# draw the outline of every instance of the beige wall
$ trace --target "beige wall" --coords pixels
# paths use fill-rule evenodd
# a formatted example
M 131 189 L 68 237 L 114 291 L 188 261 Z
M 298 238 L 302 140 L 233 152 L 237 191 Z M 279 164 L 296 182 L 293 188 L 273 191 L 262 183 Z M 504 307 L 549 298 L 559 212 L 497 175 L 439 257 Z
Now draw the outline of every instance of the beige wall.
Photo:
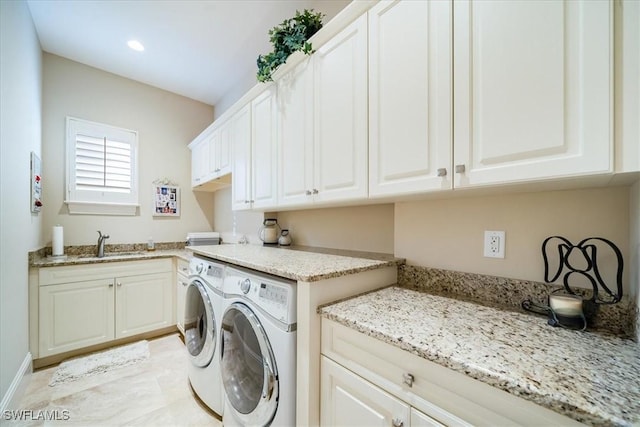
M 394 208 L 392 204 L 382 204 L 378 205 L 288 211 L 276 213 L 280 227 L 289 228 L 294 244 L 299 245 L 387 253 L 394 253 Z
M 406 258 L 409 264 L 538 281 L 544 281 L 544 269 L 541 254 L 541 244 L 547 236 L 560 235 L 575 243 L 586 237 L 604 237 L 615 243 L 620 249 L 627 264 L 624 283 L 628 293 L 629 289 L 629 206 L 629 186 L 611 188 L 544 192 L 426 201 L 396 204 L 395 215 L 395 255 Z M 484 230 L 504 230 L 506 234 L 506 259 L 483 258 Z M 610 257 L 605 260 L 609 266 L 613 263 L 614 258 Z
M 41 95 L 42 59 L 40 46 L 27 4 L 23 1 L 0 1 L 0 83 L 2 96 L 0 102 L 0 332 L 0 410 L 4 410 L 13 391 L 12 383 L 20 371 L 21 364 L 30 362 L 28 342 L 28 252 L 41 246 L 42 214 L 30 213 L 30 152 L 34 152 L 41 157 L 42 101 Z
M 109 243 L 123 243 L 146 242 L 150 236 L 157 242 L 184 240 L 188 231 L 210 231 L 213 227 L 213 195 L 209 193 L 193 193 L 190 182 L 191 158 L 187 144 L 213 121 L 213 107 L 205 104 L 50 54 L 44 53 L 43 116 L 44 229 L 43 236 L 45 242 L 51 242 L 51 227 L 56 224 L 64 225 L 65 245 L 78 245 L 95 244 L 98 229 L 110 235 Z M 132 216 L 69 215 L 64 200 L 65 116 L 71 116 L 134 130 L 139 134 L 139 215 Z M 181 217 L 152 217 L 152 182 L 165 177 L 181 187 Z
M 217 191 L 214 196 L 214 222 L 215 230 L 221 232 L 223 236 L 223 240 L 229 243 L 234 243 L 243 236 L 253 243 L 259 243 L 257 235 L 259 228 L 262 224 L 264 216 L 262 212 L 246 211 L 232 211 L 231 206 L 231 187 Z

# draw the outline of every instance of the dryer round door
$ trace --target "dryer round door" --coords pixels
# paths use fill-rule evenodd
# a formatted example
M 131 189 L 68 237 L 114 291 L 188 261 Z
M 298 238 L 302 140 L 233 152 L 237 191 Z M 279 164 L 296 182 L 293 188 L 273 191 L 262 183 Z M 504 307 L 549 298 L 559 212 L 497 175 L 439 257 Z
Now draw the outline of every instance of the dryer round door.
M 194 365 L 198 367 L 207 367 L 212 360 L 216 346 L 217 327 L 215 321 L 212 304 L 205 286 L 200 280 L 193 280 L 187 288 L 185 304 L 185 317 L 184 321 L 185 335 L 185 343 L 191 360 Z
M 277 370 L 274 356 L 266 334 L 259 320 L 249 307 L 241 303 L 234 303 L 227 308 L 224 314 L 221 327 L 222 334 L 221 363 L 222 379 L 227 398 L 237 418 L 244 425 L 268 425 L 275 415 L 277 407 L 279 390 L 277 376 Z

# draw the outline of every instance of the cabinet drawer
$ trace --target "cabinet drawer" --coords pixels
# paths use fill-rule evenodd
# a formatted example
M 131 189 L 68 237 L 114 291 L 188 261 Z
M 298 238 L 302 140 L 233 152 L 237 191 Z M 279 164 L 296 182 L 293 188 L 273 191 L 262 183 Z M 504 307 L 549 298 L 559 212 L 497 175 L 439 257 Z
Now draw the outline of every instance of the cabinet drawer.
M 162 258 L 158 259 L 102 263 L 40 268 L 39 273 L 39 285 L 43 286 L 55 284 L 66 283 L 107 278 L 113 278 L 117 276 L 132 276 L 165 272 L 171 272 L 173 268 L 171 258 Z
M 186 278 L 188 277 L 189 273 L 189 262 L 186 260 L 180 258 L 176 258 L 177 262 L 177 273 L 184 276 Z
M 550 410 L 449 369 L 327 319 L 322 319 L 322 353 L 357 374 L 428 415 L 447 425 L 582 425 L 575 421 Z

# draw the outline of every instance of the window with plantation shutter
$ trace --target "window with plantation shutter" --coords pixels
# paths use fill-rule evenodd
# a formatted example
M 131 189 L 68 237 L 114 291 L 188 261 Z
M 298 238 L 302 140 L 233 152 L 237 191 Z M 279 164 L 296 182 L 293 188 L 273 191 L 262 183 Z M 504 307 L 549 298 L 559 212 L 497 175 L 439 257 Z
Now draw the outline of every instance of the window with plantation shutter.
M 138 204 L 137 173 L 137 132 L 79 119 L 67 117 L 67 202 L 71 214 L 92 214 L 135 215 Z

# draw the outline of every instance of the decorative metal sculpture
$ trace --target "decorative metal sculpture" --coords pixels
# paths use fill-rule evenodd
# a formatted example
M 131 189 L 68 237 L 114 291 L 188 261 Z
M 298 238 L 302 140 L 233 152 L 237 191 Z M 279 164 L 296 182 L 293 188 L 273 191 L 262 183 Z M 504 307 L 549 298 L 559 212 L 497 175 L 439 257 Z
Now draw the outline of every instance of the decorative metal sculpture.
M 614 304 L 621 300 L 623 293 L 622 281 L 623 265 L 623 260 L 621 252 L 616 245 L 606 239 L 598 237 L 591 237 L 584 239 L 575 245 L 565 238 L 560 236 L 551 236 L 544 240 L 542 248 L 545 270 L 545 283 L 551 283 L 556 281 L 566 269 L 570 270 L 565 273 L 562 280 L 564 288 L 569 294 L 576 294 L 569 284 L 570 278 L 574 275 L 578 275 L 588 280 L 592 286 L 593 294 L 590 300 L 595 304 Z M 603 279 L 598 264 L 598 251 L 597 242 L 602 242 L 612 249 L 617 259 L 616 288 L 613 292 Z M 549 258 L 549 251 L 557 247 L 559 261 L 558 268 L 554 275 L 550 277 Z M 577 250 L 587 264 L 582 268 L 578 267 L 572 259 L 575 255 Z M 602 297 L 599 289 L 603 290 L 606 296 Z M 558 240 L 557 246 L 551 246 Z

